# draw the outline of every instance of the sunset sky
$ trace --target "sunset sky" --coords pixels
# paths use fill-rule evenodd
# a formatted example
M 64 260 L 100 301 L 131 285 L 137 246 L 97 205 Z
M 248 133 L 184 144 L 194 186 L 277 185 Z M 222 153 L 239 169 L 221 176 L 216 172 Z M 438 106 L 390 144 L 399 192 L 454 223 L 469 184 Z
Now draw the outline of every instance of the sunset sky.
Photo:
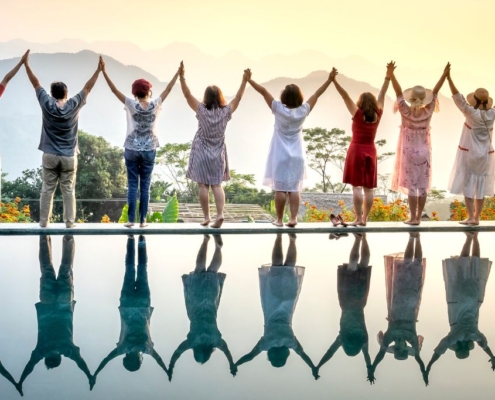
M 495 2 L 487 0 L 430 0 L 426 1 L 384 0 L 323 1 L 319 0 L 253 0 L 249 1 L 149 0 L 131 1 L 125 0 L 95 0 L 73 1 L 47 0 L 2 0 L 9 5 L 2 8 L 2 23 L 0 27 L 0 40 L 5 41 L 18 38 L 38 42 L 51 42 L 66 38 L 89 40 L 117 40 L 130 41 L 145 49 L 159 48 L 175 41 L 190 42 L 209 54 L 220 55 L 234 49 L 253 57 L 277 53 L 289 54 L 304 49 L 318 50 L 336 57 L 358 55 L 380 64 L 392 58 L 411 67 L 436 68 L 449 61 L 465 70 L 470 68 L 481 73 L 490 71 L 494 57 L 491 42 L 491 28 L 495 11 Z

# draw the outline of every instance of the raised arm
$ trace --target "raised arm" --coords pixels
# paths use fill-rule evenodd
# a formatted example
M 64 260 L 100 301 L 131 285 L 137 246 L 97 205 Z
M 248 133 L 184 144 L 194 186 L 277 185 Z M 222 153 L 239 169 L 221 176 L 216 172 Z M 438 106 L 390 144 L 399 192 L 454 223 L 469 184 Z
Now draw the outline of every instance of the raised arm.
M 329 75 L 328 79 L 324 82 L 322 86 L 316 90 L 316 91 L 307 101 L 307 102 L 310 106 L 311 111 L 313 109 L 318 99 L 327 89 L 334 79 L 336 75 L 337 71 L 334 67 Z
M 247 362 L 251 361 L 257 356 L 261 353 L 261 339 L 255 346 L 250 353 L 247 354 L 240 358 L 235 364 L 237 367 Z
M 169 366 L 169 381 L 171 381 L 173 373 L 174 368 L 176 363 L 182 354 L 186 351 L 192 348 L 188 340 L 186 340 L 181 343 L 172 356 Z
M 199 105 L 199 101 L 191 94 L 190 90 L 187 85 L 185 77 L 185 68 L 183 63 L 182 60 L 179 69 L 179 78 L 183 94 L 186 99 L 188 104 L 193 111 L 197 111 Z
M 272 103 L 274 99 L 274 98 L 265 88 L 254 81 L 250 78 L 248 81 L 251 86 L 259 93 L 262 95 L 265 101 L 270 109 L 272 108 Z
M 434 94 L 438 94 L 439 91 L 443 85 L 450 71 L 450 67 L 451 67 L 450 63 L 447 63 L 446 67 L 445 67 L 443 72 L 442 75 L 437 83 L 434 88 L 433 91 Z
M 318 369 L 330 360 L 338 349 L 342 346 L 342 342 L 339 335 L 334 342 L 330 347 L 322 358 L 317 366 Z
M 232 113 L 236 110 L 240 102 L 245 90 L 247 82 L 251 77 L 251 73 L 250 69 L 245 69 L 243 75 L 241 84 L 236 95 L 233 100 L 229 103 L 231 110 Z
M 337 70 L 335 70 L 335 75 L 333 79 L 335 87 L 343 99 L 347 108 L 353 117 L 355 117 L 354 116 L 358 109 L 357 105 L 354 102 L 350 97 L 343 87 L 339 84 L 336 78 L 337 73 L 338 74 Z
M 231 374 L 234 376 L 236 375 L 238 369 L 233 360 L 233 359 L 227 344 L 222 338 L 219 348 L 225 355 L 229 363 L 230 369 Z
M 29 55 L 30 50 L 27 50 L 25 54 L 21 57 L 20 61 L 16 64 L 14 68 L 6 74 L 0 84 L 1 85 L 5 88 L 11 79 L 16 75 L 20 68 L 25 62 Z
M 29 53 L 28 53 L 25 59 L 24 63 L 25 69 L 29 79 L 35 90 L 42 86 L 41 85 L 38 79 L 33 72 L 30 66 L 29 57 Z
M 100 58 L 100 68 L 103 73 L 104 78 L 113 94 L 123 103 L 125 104 L 125 95 L 117 89 L 117 88 L 108 75 L 106 69 L 106 65 L 101 55 Z
M 383 83 L 382 87 L 379 93 L 377 101 L 378 105 L 378 108 L 383 110 L 384 106 L 385 96 L 387 92 L 391 78 L 396 67 L 395 68 L 395 63 L 396 62 L 392 61 L 391 62 L 387 64 L 387 69 L 386 76 Z
M 375 382 L 374 371 L 369 353 L 369 345 L 368 340 L 363 346 L 362 350 L 366 365 L 367 371 L 367 380 L 372 384 Z
M 448 72 L 447 78 L 451 92 L 453 96 L 459 93 L 459 92 L 454 83 L 451 76 L 450 71 Z
M 95 72 L 94 73 L 85 85 L 84 84 L 83 90 L 85 93 L 86 97 L 87 97 L 94 86 L 102 69 L 102 60 L 101 55 Z
M 297 345 L 295 349 L 294 348 L 295 353 L 299 355 L 302 359 L 310 368 L 312 372 L 313 377 L 314 377 L 316 381 L 320 376 L 318 374 L 318 369 L 314 364 L 310 358 L 305 352 L 302 346 L 296 338 L 296 343 Z
M 395 73 L 396 72 L 392 71 L 391 78 L 392 85 L 396 95 L 398 97 L 402 95 L 402 89 L 395 75 Z M 394 68 L 395 70 L 395 67 Z
M 160 95 L 162 102 L 164 101 L 171 91 L 175 84 L 179 76 L 179 74 L 180 70 L 178 69 L 176 73 L 174 75 L 172 79 L 168 84 L 165 89 Z

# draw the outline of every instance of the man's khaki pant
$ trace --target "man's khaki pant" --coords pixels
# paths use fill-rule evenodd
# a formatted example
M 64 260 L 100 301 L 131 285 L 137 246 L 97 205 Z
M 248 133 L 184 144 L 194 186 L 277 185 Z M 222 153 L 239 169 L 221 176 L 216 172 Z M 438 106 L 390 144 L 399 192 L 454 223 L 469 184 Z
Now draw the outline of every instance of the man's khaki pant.
M 58 182 L 60 182 L 60 187 L 63 197 L 63 219 L 67 226 L 74 224 L 76 212 L 75 189 L 77 165 L 77 156 L 69 157 L 55 155 L 44 152 L 42 162 L 42 191 L 40 201 L 40 225 L 43 227 L 47 225 L 52 215 L 53 202 L 53 198 Z

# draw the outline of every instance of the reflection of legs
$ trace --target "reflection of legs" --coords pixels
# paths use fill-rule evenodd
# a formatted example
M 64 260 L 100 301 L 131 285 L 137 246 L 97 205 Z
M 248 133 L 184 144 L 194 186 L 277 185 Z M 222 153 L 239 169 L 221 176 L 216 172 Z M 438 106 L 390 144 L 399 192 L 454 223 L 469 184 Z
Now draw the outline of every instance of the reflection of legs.
M 209 235 L 204 235 L 203 242 L 198 252 L 196 260 L 196 267 L 194 272 L 205 272 L 206 270 L 206 266 L 207 248 L 210 237 Z
M 275 202 L 276 216 L 277 218 L 273 225 L 279 226 L 283 226 L 283 217 L 286 204 L 287 196 L 286 192 L 275 191 Z
M 65 303 L 69 303 L 73 300 L 74 296 L 73 275 L 73 262 L 74 258 L 75 246 L 74 239 L 72 235 L 65 235 L 63 239 L 63 245 L 61 266 L 60 267 L 57 280 L 59 284 L 59 302 Z
M 353 187 L 353 201 L 354 209 L 356 216 L 356 220 L 353 222 L 349 224 L 351 225 L 359 225 L 363 223 L 363 188 L 360 186 L 355 186 L 357 187 Z
M 199 193 L 198 193 L 200 205 L 204 215 L 204 221 L 200 224 L 204 226 L 208 225 L 211 220 L 210 219 L 210 215 L 209 194 L 209 186 L 201 183 L 198 183 L 199 189 Z
M 360 268 L 361 267 L 367 267 L 369 266 L 370 256 L 370 249 L 367 240 L 366 233 L 363 233 L 362 236 L 361 251 L 361 255 L 359 263 Z
M 215 202 L 216 209 L 216 213 L 215 222 L 211 227 L 217 228 L 221 227 L 224 219 L 224 215 L 225 197 L 224 191 L 221 185 L 219 184 L 217 185 L 212 185 L 212 190 Z
M 282 266 L 283 264 L 283 257 L 282 240 L 282 236 L 281 234 L 277 234 L 274 244 L 272 252 L 272 266 Z
M 76 214 L 76 207 L 75 188 L 76 182 L 77 160 L 77 155 L 72 157 L 61 157 L 60 187 L 63 197 L 63 219 L 67 227 L 69 228 L 74 226 Z
M 282 265 L 286 266 L 290 266 L 295 267 L 296 265 L 297 258 L 296 239 L 297 238 L 295 234 L 289 234 L 289 240 L 290 238 L 289 246 L 287 251 L 286 260 L 284 264 Z
M 407 259 L 412 259 L 414 255 L 414 248 L 415 236 L 411 233 L 409 234 L 409 238 L 404 254 L 404 258 Z
M 222 261 L 222 248 L 223 244 L 222 240 L 221 235 L 215 234 L 213 236 L 215 243 L 215 249 L 213 257 L 208 269 L 209 272 L 218 272 L 219 268 L 221 267 Z
M 478 238 L 478 232 L 473 232 L 473 241 L 472 252 L 472 256 L 480 257 L 480 246 Z
M 358 269 L 359 255 L 359 250 L 361 243 L 362 239 L 362 235 L 360 234 L 354 233 L 355 240 L 350 252 L 349 259 L 349 269 L 354 271 Z
M 121 294 L 120 301 L 120 305 L 123 306 L 127 305 L 128 303 L 132 303 L 132 298 L 134 294 L 135 288 L 136 271 L 135 270 L 135 241 L 133 236 L 130 236 L 127 241 L 127 249 L 125 261 L 125 274 Z
M 289 200 L 290 216 L 290 220 L 286 226 L 293 227 L 297 224 L 297 217 L 300 205 L 301 200 L 300 193 L 298 192 L 289 192 Z
M 363 225 L 366 225 L 369 213 L 372 207 L 373 203 L 373 198 L 374 196 L 373 189 L 364 187 L 363 189 L 364 191 L 364 199 L 363 220 Z
M 40 301 L 44 303 L 53 303 L 56 296 L 56 277 L 52 262 L 52 257 L 51 240 L 50 236 L 40 236 L 39 255 L 40 268 L 41 272 L 40 285 Z
M 420 236 L 419 232 L 413 234 L 415 238 L 415 243 L 414 258 L 422 260 L 423 258 L 422 247 L 421 243 Z
M 465 232 L 466 238 L 466 240 L 463 247 L 462 248 L 461 252 L 460 257 L 469 257 L 472 243 L 473 241 L 473 232 Z
M 148 281 L 147 268 L 147 253 L 145 237 L 140 234 L 138 244 L 138 259 L 137 276 L 135 284 L 135 293 L 140 306 L 144 307 L 148 307 L 151 305 L 150 296 L 150 290 Z

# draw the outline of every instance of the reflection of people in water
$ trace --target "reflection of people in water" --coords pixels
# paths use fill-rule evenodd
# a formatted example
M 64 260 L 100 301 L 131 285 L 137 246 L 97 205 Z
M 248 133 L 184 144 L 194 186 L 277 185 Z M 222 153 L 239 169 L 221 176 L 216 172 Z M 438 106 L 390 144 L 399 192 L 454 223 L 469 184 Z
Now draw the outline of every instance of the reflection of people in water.
M 371 361 L 368 350 L 368 334 L 365 321 L 364 311 L 367 301 L 369 290 L 371 274 L 371 266 L 369 266 L 370 252 L 366 238 L 366 234 L 354 233 L 355 239 L 354 244 L 351 250 L 348 264 L 339 265 L 337 272 L 337 286 L 339 301 L 342 312 L 340 322 L 340 331 L 338 336 L 323 357 L 317 367 L 318 370 L 331 359 L 338 349 L 342 347 L 346 355 L 353 357 L 362 352 L 368 371 L 371 367 Z
M 478 327 L 479 315 L 479 310 L 484 300 L 485 290 L 492 263 L 488 258 L 480 258 L 480 248 L 477 232 L 465 232 L 466 240 L 460 255 L 443 260 L 443 271 L 448 309 L 450 331 L 447 336 L 442 339 L 434 351 L 433 356 L 427 367 L 428 375 L 433 364 L 449 349 L 453 351 L 458 359 L 464 359 L 468 357 L 476 342 L 486 353 L 490 357 L 491 367 L 495 371 L 495 359 L 488 345 L 486 337 L 480 331 Z
M 388 316 L 388 328 L 385 333 L 381 332 L 377 336 L 380 348 L 371 369 L 369 379 L 373 383 L 375 370 L 387 352 L 394 354 L 395 360 L 405 360 L 412 355 L 418 363 L 424 378 L 425 369 L 420 353 L 422 347 L 423 337 L 417 334 L 416 326 L 421 300 L 425 274 L 426 261 L 423 257 L 419 233 L 411 233 L 405 252 L 385 256 L 385 270 Z
M 145 237 L 140 234 L 138 242 L 138 262 L 136 275 L 135 256 L 135 241 L 134 236 L 130 235 L 127 241 L 127 250 L 125 262 L 126 266 L 125 274 L 121 293 L 119 310 L 121 321 L 121 329 L 119 341 L 116 348 L 101 362 L 95 373 L 95 379 L 108 362 L 119 356 L 124 355 L 123 364 L 128 371 L 134 372 L 140 369 L 143 359 L 142 353 L 152 356 L 161 368 L 167 373 L 167 369 L 159 355 L 154 348 L 154 344 L 151 339 L 150 326 L 150 321 L 153 311 L 147 272 L 147 254 Z
M 0 360 L 0 375 L 1 375 L 10 382 L 14 385 L 21 395 L 23 395 L 21 385 L 16 382 L 9 372 L 3 365 Z
M 217 324 L 217 315 L 226 274 L 218 272 L 222 262 L 222 255 L 221 251 L 223 243 L 220 235 L 213 235 L 215 243 L 215 251 L 210 266 L 206 268 L 207 247 L 210 237 L 206 234 L 197 256 L 195 271 L 182 276 L 187 314 L 190 321 L 190 329 L 186 339 L 179 346 L 173 354 L 169 367 L 169 378 L 171 379 L 176 362 L 185 351 L 193 349 L 194 358 L 198 363 L 203 364 L 209 360 L 215 349 L 220 349 L 225 355 L 229 363 L 231 373 L 235 376 L 237 371 L 227 344 L 223 338 Z
M 264 317 L 264 334 L 252 351 L 239 359 L 236 364 L 238 366 L 251 361 L 263 351 L 267 351 L 268 359 L 273 366 L 279 368 L 285 365 L 290 354 L 290 349 L 295 351 L 311 369 L 314 377 L 318 379 L 317 369 L 297 339 L 292 328 L 292 320 L 301 288 L 305 269 L 296 265 L 296 234 L 289 234 L 290 242 L 285 262 L 283 260 L 282 235 L 278 233 L 274 246 L 272 256 L 272 264 L 263 266 L 259 270 L 261 299 Z
M 73 278 L 74 238 L 70 235 L 63 236 L 63 251 L 61 264 L 57 278 L 52 262 L 51 237 L 43 235 L 40 239 L 40 245 L 39 258 L 41 271 L 40 288 L 40 301 L 36 305 L 38 324 L 38 335 L 37 344 L 22 374 L 19 384 L 20 388 L 39 362 L 44 358 L 46 368 L 51 369 L 59 367 L 63 356 L 72 359 L 88 378 L 91 388 L 93 379 L 84 359 L 81 357 L 80 350 L 73 342 L 73 314 L 75 308 Z

